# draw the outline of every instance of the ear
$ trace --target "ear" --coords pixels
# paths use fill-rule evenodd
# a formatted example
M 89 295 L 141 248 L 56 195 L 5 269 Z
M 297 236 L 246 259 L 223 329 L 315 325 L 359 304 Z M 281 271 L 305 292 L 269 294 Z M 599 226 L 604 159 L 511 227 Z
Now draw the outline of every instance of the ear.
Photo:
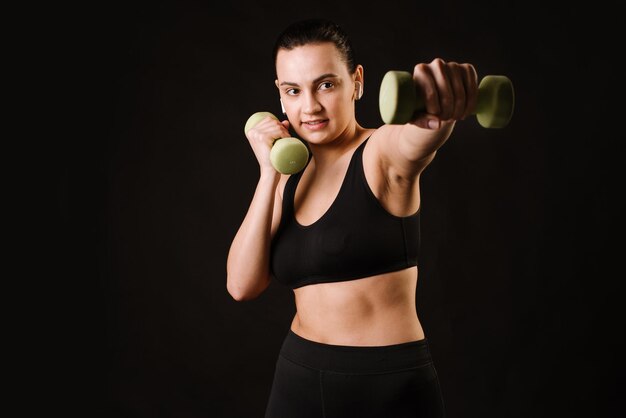
M 357 65 L 355 71 L 353 75 L 355 83 L 357 81 L 358 81 L 362 83 L 364 82 L 364 68 L 361 64 Z
M 355 87 L 355 92 L 354 99 L 356 100 L 360 100 L 363 94 L 364 88 L 364 81 L 363 66 L 358 64 L 353 75 L 354 79 Z
M 279 84 L 278 79 L 275 79 L 275 84 L 277 88 L 278 90 L 279 88 Z
M 363 87 L 363 83 L 359 81 L 355 81 L 355 93 L 354 100 L 359 100 L 362 98 L 364 90 Z

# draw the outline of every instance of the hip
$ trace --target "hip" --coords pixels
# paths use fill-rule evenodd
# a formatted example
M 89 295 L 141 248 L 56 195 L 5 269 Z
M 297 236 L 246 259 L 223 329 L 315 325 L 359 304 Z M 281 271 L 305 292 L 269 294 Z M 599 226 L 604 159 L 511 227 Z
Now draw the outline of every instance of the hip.
M 356 318 L 348 318 L 338 317 L 326 314 L 301 316 L 297 311 L 290 326 L 290 331 L 303 338 L 315 342 L 333 345 L 356 346 L 385 346 L 421 340 L 426 338 L 423 328 L 414 310 L 405 312 L 396 312 L 396 314 L 360 316 Z
M 426 339 L 382 346 L 348 346 L 321 343 L 304 338 L 289 330 L 279 353 L 271 391 L 266 410 L 265 418 L 285 417 L 314 418 L 340 418 L 348 416 L 357 416 L 361 418 L 406 418 L 410 417 L 441 418 L 445 416 L 443 400 L 438 378 Z
M 432 359 L 427 338 L 395 344 L 360 346 L 322 343 L 305 338 L 289 329 L 281 347 L 279 355 L 293 362 L 312 369 L 343 373 L 382 373 L 423 367 L 432 364 Z

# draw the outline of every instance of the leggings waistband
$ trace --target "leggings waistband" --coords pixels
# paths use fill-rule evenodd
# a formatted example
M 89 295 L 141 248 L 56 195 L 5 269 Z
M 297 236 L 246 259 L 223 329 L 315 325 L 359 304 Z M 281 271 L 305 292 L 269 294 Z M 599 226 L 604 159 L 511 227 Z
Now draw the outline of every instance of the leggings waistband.
M 427 339 L 413 341 L 391 345 L 379 346 L 350 346 L 327 344 L 306 339 L 298 335 L 289 329 L 280 351 L 280 355 L 304 366 L 319 370 L 325 370 L 349 373 L 354 372 L 387 372 L 424 366 L 432 362 Z

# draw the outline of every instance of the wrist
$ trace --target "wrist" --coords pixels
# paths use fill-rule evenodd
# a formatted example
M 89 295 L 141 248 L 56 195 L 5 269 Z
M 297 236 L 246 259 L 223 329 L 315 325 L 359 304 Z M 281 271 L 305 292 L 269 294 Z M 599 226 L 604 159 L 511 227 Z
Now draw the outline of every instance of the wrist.
M 263 170 L 260 171 L 260 177 L 259 182 L 266 182 L 277 183 L 280 179 L 280 174 L 279 172 L 272 168 L 271 169 L 267 169 Z

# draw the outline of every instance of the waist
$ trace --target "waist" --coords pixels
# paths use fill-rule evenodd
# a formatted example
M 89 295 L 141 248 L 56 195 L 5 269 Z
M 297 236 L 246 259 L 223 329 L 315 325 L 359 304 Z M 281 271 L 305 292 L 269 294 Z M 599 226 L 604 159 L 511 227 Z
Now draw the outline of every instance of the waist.
M 411 341 L 424 338 L 424 333 L 418 318 L 415 303 L 415 295 L 417 283 L 417 268 L 412 268 L 352 281 L 307 286 L 294 290 L 297 311 L 291 326 L 292 331 L 303 337 L 323 343 L 350 345 L 383 345 Z
M 425 335 L 415 309 L 393 307 L 393 309 L 379 310 L 366 314 L 350 314 L 328 311 L 304 314 L 296 311 L 291 325 L 290 330 L 304 338 L 321 343 L 336 345 L 359 346 L 373 346 L 388 345 L 409 342 L 424 339 Z
M 351 346 L 322 343 L 305 338 L 297 334 L 290 329 L 281 347 L 280 355 L 291 361 L 314 369 L 348 373 L 368 373 L 385 372 L 422 367 L 430 364 L 432 360 L 428 345 L 427 339 L 423 338 L 419 340 L 395 344 L 375 346 Z

